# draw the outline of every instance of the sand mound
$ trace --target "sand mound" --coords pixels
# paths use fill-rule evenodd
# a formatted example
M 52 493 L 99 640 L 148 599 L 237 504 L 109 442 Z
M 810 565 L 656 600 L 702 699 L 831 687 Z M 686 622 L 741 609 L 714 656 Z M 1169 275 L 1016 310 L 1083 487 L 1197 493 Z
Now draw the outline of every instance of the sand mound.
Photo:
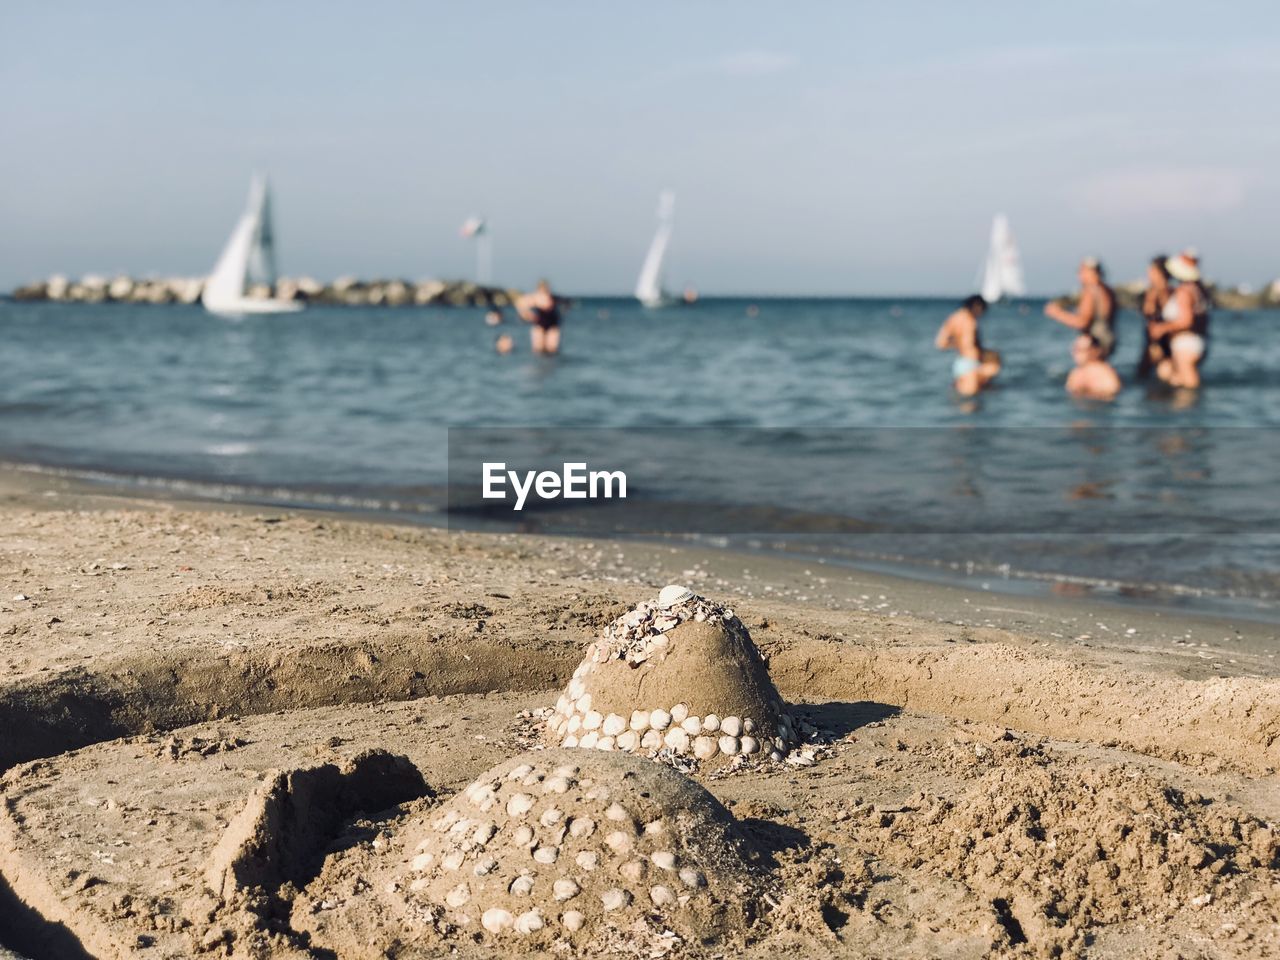
M 488 939 L 514 937 L 594 943 L 611 931 L 670 930 L 687 939 L 712 940 L 750 925 L 761 910 L 767 879 L 760 855 L 725 808 L 698 784 L 664 766 L 617 754 L 586 753 L 577 749 L 529 752 L 493 767 L 443 807 L 428 825 L 404 881 L 409 899 L 426 901 L 440 931 Z
M 563 746 L 614 750 L 663 757 L 690 757 L 705 762 L 764 754 L 780 761 L 797 741 L 797 731 L 744 624 L 728 609 L 678 586 L 668 586 L 656 601 L 646 601 L 611 623 L 589 647 L 548 722 L 548 733 Z

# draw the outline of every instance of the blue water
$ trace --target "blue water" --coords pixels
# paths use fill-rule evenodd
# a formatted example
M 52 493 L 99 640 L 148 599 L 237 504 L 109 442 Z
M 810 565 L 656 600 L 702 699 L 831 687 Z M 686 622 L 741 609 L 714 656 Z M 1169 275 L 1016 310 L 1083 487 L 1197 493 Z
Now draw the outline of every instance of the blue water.
M 1005 367 L 996 389 L 970 403 L 955 399 L 949 387 L 950 357 L 932 349 L 932 337 L 952 303 L 914 300 L 761 300 L 753 317 L 745 300 L 709 300 L 692 307 L 650 313 L 625 300 L 588 299 L 568 312 L 562 356 L 530 356 L 524 325 L 507 322 L 519 345 L 515 355 L 497 356 L 479 310 L 312 308 L 300 314 L 237 321 L 217 320 L 196 307 L 0 303 L 0 458 L 24 463 L 271 489 L 274 495 L 356 492 L 364 505 L 425 510 L 444 480 L 446 428 L 473 425 L 823 427 L 981 426 L 1280 427 L 1280 312 L 1218 313 L 1202 391 L 1189 397 L 1131 381 L 1140 340 L 1138 317 L 1122 313 L 1116 365 L 1130 382 L 1114 404 L 1075 403 L 1063 393 L 1071 332 L 1041 317 L 1040 304 L 995 308 L 984 321 L 984 341 L 1003 352 Z M 1280 544 L 1275 536 L 1163 536 L 1159 513 L 1152 513 L 1149 536 L 1101 538 L 911 538 L 808 543 L 809 552 L 903 562 L 985 576 L 1076 577 L 1116 590 L 1243 599 L 1254 615 L 1280 593 Z M 1256 494 L 1274 485 L 1274 476 L 1231 476 Z M 1259 443 L 1272 443 L 1272 431 L 1258 430 Z

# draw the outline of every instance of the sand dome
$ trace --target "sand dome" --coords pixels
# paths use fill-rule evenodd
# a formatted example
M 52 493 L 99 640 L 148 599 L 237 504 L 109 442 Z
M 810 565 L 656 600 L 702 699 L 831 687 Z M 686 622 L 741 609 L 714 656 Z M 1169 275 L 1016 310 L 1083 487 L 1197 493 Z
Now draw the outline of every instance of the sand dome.
M 763 755 L 780 761 L 797 741 L 795 727 L 744 624 L 725 606 L 698 596 L 683 586 L 666 586 L 656 601 L 645 601 L 607 626 L 589 647 L 548 721 L 548 735 L 561 746 L 623 751 L 668 760 L 718 762 Z
M 761 855 L 727 810 L 700 785 L 668 767 L 622 754 L 553 749 L 532 751 L 498 764 L 445 804 L 427 824 L 407 878 L 408 895 L 430 903 L 442 927 L 485 939 L 516 937 L 590 940 L 608 929 L 631 930 L 638 922 L 703 942 L 752 923 L 769 879 Z

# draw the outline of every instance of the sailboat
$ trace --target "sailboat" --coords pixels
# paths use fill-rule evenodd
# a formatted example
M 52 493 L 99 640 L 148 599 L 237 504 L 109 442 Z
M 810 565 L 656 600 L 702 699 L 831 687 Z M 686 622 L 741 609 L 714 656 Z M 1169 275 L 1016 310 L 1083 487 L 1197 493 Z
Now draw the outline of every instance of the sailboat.
M 1025 295 L 1025 287 L 1020 257 L 1007 217 L 1003 214 L 997 214 L 993 220 L 989 250 L 981 272 L 981 296 L 989 303 L 994 303 L 1006 297 Z
M 210 276 L 206 280 L 201 298 L 206 310 L 217 315 L 237 317 L 253 314 L 271 314 L 295 312 L 302 309 L 302 303 L 247 297 L 250 284 L 265 284 L 273 287 L 276 280 L 276 270 L 268 184 L 265 177 L 255 176 L 251 183 L 248 206 L 236 225 Z
M 643 264 L 635 289 L 635 296 L 644 307 L 659 308 L 671 305 L 675 299 L 663 289 L 663 268 L 672 233 L 674 210 L 674 192 L 668 190 L 661 192 L 658 210 L 659 225 Z

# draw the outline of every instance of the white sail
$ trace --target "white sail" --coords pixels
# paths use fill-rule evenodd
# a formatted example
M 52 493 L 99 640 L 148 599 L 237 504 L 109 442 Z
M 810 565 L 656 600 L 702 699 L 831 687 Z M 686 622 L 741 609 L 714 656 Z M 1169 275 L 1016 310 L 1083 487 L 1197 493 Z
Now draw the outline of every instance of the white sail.
M 1005 297 L 1025 295 L 1025 286 L 1019 253 L 1007 217 L 998 213 L 993 221 L 989 249 L 982 273 L 981 294 L 988 303 L 994 303 Z
M 237 223 L 203 290 L 202 301 L 207 310 L 220 315 L 237 316 L 253 313 L 270 313 L 291 312 L 301 309 L 301 304 L 270 299 L 252 299 L 246 296 L 250 284 L 274 285 L 276 278 L 273 229 L 271 223 L 269 192 L 266 179 L 254 176 L 251 186 L 248 207 Z
M 659 307 L 671 303 L 672 299 L 663 288 L 663 268 L 673 229 L 674 193 L 668 190 L 661 193 L 658 213 L 659 225 L 644 262 L 635 289 L 635 296 L 645 307 Z

